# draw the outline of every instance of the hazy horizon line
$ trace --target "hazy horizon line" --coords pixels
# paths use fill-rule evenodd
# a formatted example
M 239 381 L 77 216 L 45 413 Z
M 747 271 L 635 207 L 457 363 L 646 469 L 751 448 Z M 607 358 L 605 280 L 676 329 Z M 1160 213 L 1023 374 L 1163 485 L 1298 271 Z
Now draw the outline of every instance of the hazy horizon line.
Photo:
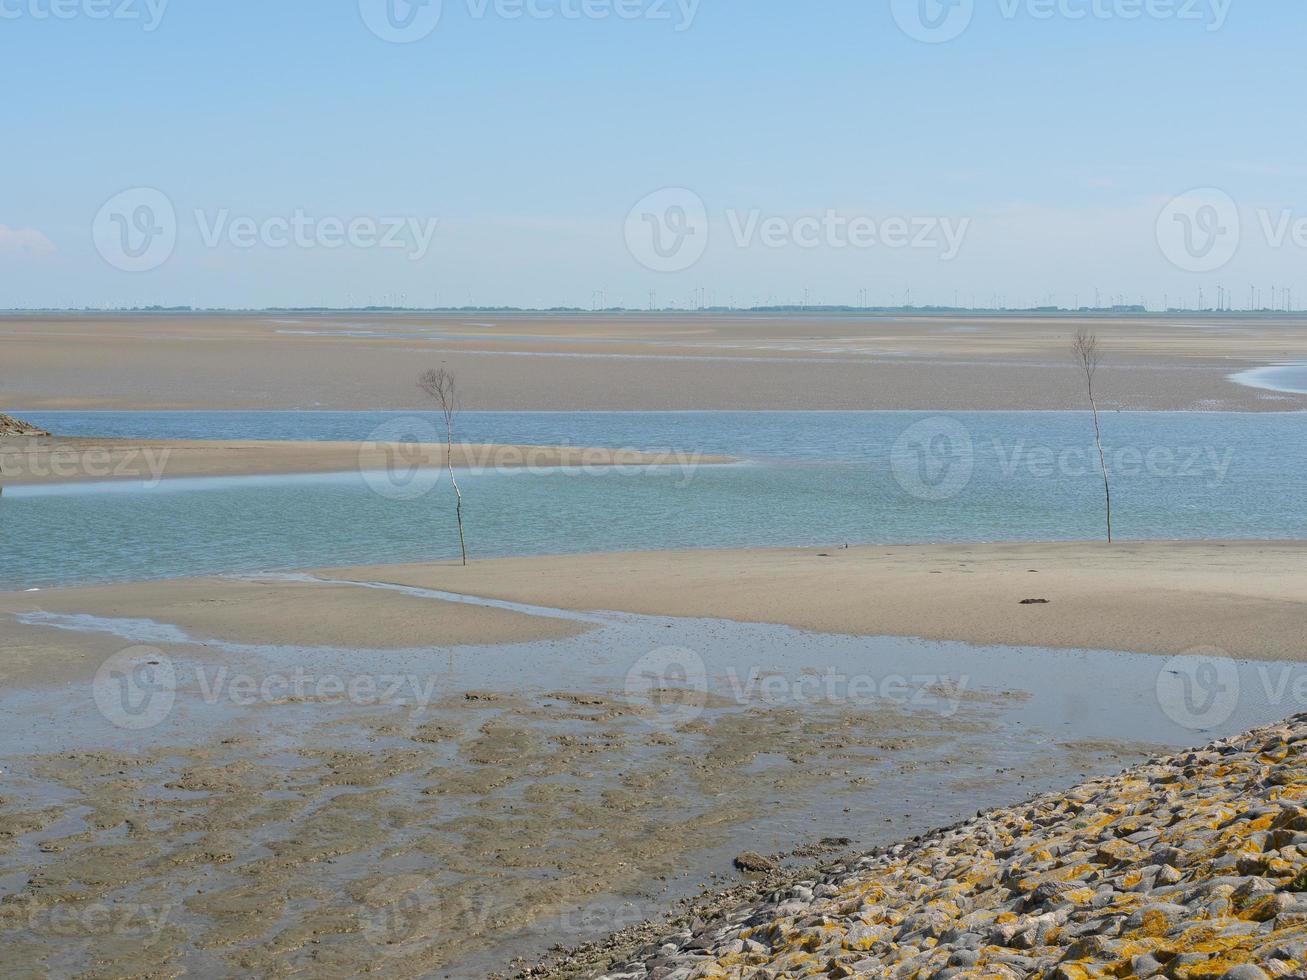
M 611 307 L 596 309 L 578 307 L 465 306 L 455 307 L 360 306 L 344 307 L 314 306 L 239 307 L 149 306 L 123 307 L 20 307 L 0 308 L 0 315 L 21 314 L 101 314 L 132 313 L 153 314 L 260 313 L 305 314 L 328 313 L 472 314 L 566 314 L 570 315 L 657 314 L 810 314 L 827 313 L 857 315 L 955 314 L 977 316 L 1006 314 L 1147 316 L 1196 314 L 1228 317 L 1307 316 L 1307 310 L 1260 309 L 1231 309 L 1170 307 L 1164 310 L 1153 310 L 1137 303 L 1122 306 L 1082 307 L 1041 306 L 1033 307 L 887 306 L 866 307 L 839 305 L 798 305 L 735 307 L 730 306 L 641 308 Z

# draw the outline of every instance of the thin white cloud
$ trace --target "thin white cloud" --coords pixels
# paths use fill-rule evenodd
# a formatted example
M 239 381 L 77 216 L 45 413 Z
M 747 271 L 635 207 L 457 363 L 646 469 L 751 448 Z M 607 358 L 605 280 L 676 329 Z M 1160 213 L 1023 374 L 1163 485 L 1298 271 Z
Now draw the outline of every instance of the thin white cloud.
M 12 229 L 0 223 L 0 257 L 46 257 L 57 250 L 53 242 L 40 231 L 33 229 Z

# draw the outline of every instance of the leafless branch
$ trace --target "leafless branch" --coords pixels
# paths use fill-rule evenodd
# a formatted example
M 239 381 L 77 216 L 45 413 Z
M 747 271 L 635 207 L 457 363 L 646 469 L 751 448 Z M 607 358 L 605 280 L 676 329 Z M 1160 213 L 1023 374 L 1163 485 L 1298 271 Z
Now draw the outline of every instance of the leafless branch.
M 1080 364 L 1086 375 L 1088 382 L 1092 388 L 1093 379 L 1101 359 L 1101 351 L 1097 337 L 1082 327 L 1077 331 L 1072 343 L 1072 349 L 1077 360 Z
M 417 386 L 438 405 L 444 420 L 447 438 L 446 459 L 451 481 L 456 497 L 456 515 L 463 566 L 468 562 L 461 510 L 462 498 L 453 465 L 454 427 L 459 405 L 457 386 L 453 373 L 442 367 L 438 369 L 429 369 L 420 376 Z
M 1107 540 L 1110 544 L 1113 538 L 1110 482 L 1103 448 L 1099 418 L 1093 386 L 1095 374 L 1101 359 L 1101 350 L 1097 336 L 1081 327 L 1074 336 L 1072 343 L 1073 354 L 1085 374 L 1096 436 L 1096 440 L 1105 492 Z

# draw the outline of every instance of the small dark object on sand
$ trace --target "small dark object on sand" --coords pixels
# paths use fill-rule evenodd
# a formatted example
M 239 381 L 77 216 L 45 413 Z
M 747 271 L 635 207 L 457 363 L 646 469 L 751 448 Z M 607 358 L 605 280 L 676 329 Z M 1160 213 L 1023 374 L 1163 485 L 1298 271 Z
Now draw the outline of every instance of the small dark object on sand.
M 1034 605 L 1049 604 L 1051 600 L 1043 599 L 1023 599 L 1020 604 L 1025 605 Z

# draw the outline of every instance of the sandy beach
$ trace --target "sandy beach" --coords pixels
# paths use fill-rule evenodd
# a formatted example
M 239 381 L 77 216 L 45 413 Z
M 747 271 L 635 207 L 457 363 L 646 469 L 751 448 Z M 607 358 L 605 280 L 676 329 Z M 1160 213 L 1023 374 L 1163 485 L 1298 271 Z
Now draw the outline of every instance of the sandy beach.
M 121 648 L 119 640 L 90 633 L 60 633 L 15 623 L 12 613 L 35 611 L 150 620 L 175 626 L 199 638 L 243 644 L 392 648 L 445 645 L 488 645 L 570 637 L 584 631 L 583 625 L 479 606 L 419 599 L 399 593 L 320 583 L 209 578 L 122 586 L 97 586 L 26 593 L 0 593 L 0 635 L 5 636 L 6 656 L 0 666 L 0 685 L 61 682 L 92 675 L 108 655 Z
M 8 367 L 0 381 L 0 403 L 18 409 L 425 409 L 414 383 L 422 367 L 444 365 L 458 374 L 465 408 L 476 410 L 909 409 L 948 411 L 1002 409 L 1060 410 L 1085 408 L 1068 342 L 1081 325 L 1100 335 L 1106 357 L 1099 379 L 1103 406 L 1111 409 L 1284 411 L 1307 409 L 1307 396 L 1264 391 L 1230 382 L 1229 375 L 1260 365 L 1307 359 L 1304 317 L 1207 315 L 1058 317 L 985 313 L 948 315 L 646 314 L 212 314 L 10 314 L 0 317 Z
M 476 563 L 465 570 L 442 565 L 330 570 L 326 575 L 409 584 L 567 609 L 609 609 L 664 616 L 707 617 L 782 624 L 825 633 L 908 636 L 982 644 L 1014 644 L 1175 654 L 1197 647 L 1215 647 L 1241 659 L 1307 659 L 1302 640 L 1307 621 L 1307 544 L 1296 542 L 1146 542 L 1108 546 L 1096 543 L 1030 543 L 671 552 L 506 559 Z M 1048 599 L 1048 604 L 1020 605 L 1026 599 Z
M 23 485 L 122 480 L 151 482 L 166 478 L 305 474 L 362 471 L 382 472 L 445 467 L 448 453 L 445 445 L 413 443 L 219 440 L 156 440 L 22 437 L 0 440 L 0 484 Z M 689 466 L 730 462 L 729 458 L 691 453 L 648 453 L 580 447 L 455 444 L 452 463 L 456 469 L 523 469 L 662 466 Z
M 1041 543 L 667 552 L 477 560 L 466 568 L 448 563 L 315 570 L 319 582 L 211 578 L 0 593 L 0 633 L 28 655 L 8 659 L 5 674 L 38 682 L 44 674 L 61 679 L 94 666 L 104 645 L 94 638 L 59 636 L 58 649 L 33 646 L 32 628 L 13 623 L 12 614 L 35 611 L 164 622 L 203 638 L 235 643 L 280 646 L 295 644 L 367 645 L 374 648 L 527 642 L 573 636 L 586 626 L 549 617 L 547 609 L 616 611 L 675 618 L 708 618 L 783 625 L 819 633 L 961 641 L 972 644 L 1128 651 L 1170 655 L 1201 648 L 1241 659 L 1307 661 L 1302 639 L 1307 626 L 1307 546 L 1298 542 L 1159 542 L 1112 546 L 1089 543 Z M 543 607 L 545 614 L 465 605 L 344 584 L 350 582 L 402 585 Z

